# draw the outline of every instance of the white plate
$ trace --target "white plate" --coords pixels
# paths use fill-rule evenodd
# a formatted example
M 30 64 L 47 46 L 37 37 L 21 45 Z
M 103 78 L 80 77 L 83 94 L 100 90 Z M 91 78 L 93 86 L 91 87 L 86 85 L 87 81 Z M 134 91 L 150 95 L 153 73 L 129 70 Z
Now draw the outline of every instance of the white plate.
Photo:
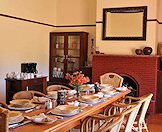
M 10 120 L 9 118 L 9 125 L 12 124 L 18 123 L 24 120 L 24 117 L 22 116 L 20 116 L 18 117 L 13 120 Z
M 11 103 L 8 107 L 9 109 L 14 110 L 26 110 L 34 108 L 36 105 L 31 103 L 24 106 L 18 107 L 15 105 L 11 105 Z
M 43 124 L 47 124 L 52 123 L 58 119 L 55 117 L 51 118 L 48 116 L 47 116 L 43 113 L 40 114 L 35 116 L 30 117 L 28 116 L 25 117 L 35 123 Z
M 119 87 L 115 89 L 122 92 L 128 90 L 128 88 L 126 87 Z
M 99 103 L 102 101 L 99 99 L 94 101 L 88 102 L 84 100 L 80 99 L 79 98 L 79 102 L 85 103 L 88 104 L 93 104 L 91 105 Z
M 58 106 L 50 111 L 51 113 L 52 114 L 64 116 L 72 116 L 78 114 L 80 112 L 79 107 L 75 106 L 67 105 L 62 105 Z M 64 113 L 62 109 L 63 108 L 67 106 L 68 107 L 74 107 L 76 108 L 68 113 Z

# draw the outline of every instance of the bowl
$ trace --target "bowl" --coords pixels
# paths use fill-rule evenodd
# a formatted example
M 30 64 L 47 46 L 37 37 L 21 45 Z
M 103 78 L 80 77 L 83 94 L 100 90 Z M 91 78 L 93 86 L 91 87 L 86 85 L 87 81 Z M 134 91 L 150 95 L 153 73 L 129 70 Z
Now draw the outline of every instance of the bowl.
M 10 101 L 10 104 L 14 105 L 21 106 L 31 103 L 31 101 L 27 99 L 18 99 Z
M 57 106 L 55 109 L 59 111 L 60 111 L 60 113 L 66 114 L 70 114 L 77 111 L 79 108 L 79 107 L 72 105 L 59 105 L 61 106 Z
M 82 95 L 81 98 L 81 100 L 89 102 L 97 101 L 99 98 L 98 96 L 92 95 Z

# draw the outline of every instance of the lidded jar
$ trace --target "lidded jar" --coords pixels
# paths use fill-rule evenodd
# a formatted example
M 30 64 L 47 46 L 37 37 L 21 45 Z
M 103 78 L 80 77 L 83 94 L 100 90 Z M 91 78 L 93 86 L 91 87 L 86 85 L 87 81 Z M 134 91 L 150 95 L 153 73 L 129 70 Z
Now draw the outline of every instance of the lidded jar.
M 152 48 L 150 47 L 146 47 L 143 49 L 143 53 L 146 55 L 150 55 L 152 52 Z

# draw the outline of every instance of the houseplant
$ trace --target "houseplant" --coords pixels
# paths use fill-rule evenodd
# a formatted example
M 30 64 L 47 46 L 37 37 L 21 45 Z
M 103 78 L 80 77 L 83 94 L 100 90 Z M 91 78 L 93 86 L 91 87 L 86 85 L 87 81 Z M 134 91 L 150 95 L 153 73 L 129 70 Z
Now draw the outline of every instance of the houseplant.
M 69 84 L 70 85 L 77 91 L 77 97 L 79 97 L 81 86 L 83 84 L 89 82 L 89 77 L 85 77 L 83 73 L 82 75 L 82 71 L 77 71 L 71 74 L 67 73 L 66 74 L 65 78 L 69 80 L 70 81 Z

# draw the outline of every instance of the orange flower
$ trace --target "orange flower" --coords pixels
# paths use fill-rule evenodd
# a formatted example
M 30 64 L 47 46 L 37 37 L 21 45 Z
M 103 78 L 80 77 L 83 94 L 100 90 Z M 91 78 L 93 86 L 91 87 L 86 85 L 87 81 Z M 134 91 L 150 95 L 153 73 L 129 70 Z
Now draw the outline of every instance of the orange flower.
M 79 72 L 78 71 L 74 72 L 71 76 L 68 72 L 65 77 L 65 78 L 71 81 L 70 82 L 69 84 L 75 87 L 76 86 L 81 85 L 90 81 L 89 78 L 90 77 L 84 77 L 84 73 L 83 75 L 81 71 Z

